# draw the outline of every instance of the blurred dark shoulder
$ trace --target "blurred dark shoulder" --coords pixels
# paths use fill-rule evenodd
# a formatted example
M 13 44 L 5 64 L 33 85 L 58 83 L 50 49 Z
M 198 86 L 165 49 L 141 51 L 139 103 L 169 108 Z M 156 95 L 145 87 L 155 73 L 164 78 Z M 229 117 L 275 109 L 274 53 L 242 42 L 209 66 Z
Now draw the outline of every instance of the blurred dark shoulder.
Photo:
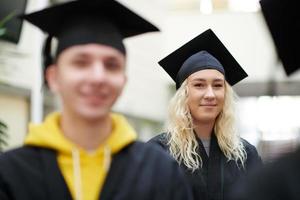
M 161 133 L 150 139 L 147 143 L 157 145 L 163 149 L 167 151 L 168 151 L 169 148 L 168 143 L 168 134 L 166 132 L 162 132 L 164 133 Z
M 241 139 L 243 144 L 247 155 L 246 165 L 246 169 L 248 170 L 254 168 L 261 167 L 262 165 L 262 161 L 260 155 L 259 155 L 257 150 L 255 146 L 251 144 L 246 140 L 242 138 Z

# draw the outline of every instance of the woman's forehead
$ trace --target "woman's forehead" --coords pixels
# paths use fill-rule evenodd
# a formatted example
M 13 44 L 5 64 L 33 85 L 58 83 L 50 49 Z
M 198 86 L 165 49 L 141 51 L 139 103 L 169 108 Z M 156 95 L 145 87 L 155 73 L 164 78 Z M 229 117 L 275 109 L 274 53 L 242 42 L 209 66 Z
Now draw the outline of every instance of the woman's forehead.
M 219 80 L 224 81 L 225 79 L 224 75 L 220 72 L 218 70 L 212 69 L 203 69 L 205 70 L 201 70 L 196 72 L 192 74 L 187 78 L 190 80 Z

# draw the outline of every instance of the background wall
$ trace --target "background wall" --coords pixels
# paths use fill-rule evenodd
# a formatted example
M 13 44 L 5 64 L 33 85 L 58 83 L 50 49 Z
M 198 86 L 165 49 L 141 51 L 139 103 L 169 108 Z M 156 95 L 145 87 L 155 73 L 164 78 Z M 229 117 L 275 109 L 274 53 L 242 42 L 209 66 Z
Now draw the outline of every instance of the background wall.
M 128 82 L 122 96 L 114 107 L 114 111 L 124 113 L 137 130 L 141 139 L 145 140 L 162 131 L 167 112 L 168 101 L 174 93 L 174 83 L 157 63 L 162 58 L 197 35 L 209 28 L 213 30 L 250 76 L 234 88 L 241 97 L 239 103 L 237 114 L 239 118 L 239 130 L 242 135 L 254 144 L 260 147 L 261 153 L 265 155 L 272 155 L 266 151 L 279 148 L 272 148 L 266 138 L 276 141 L 288 140 L 298 142 L 300 127 L 283 120 L 295 115 L 300 106 L 299 101 L 300 71 L 289 78 L 285 76 L 281 64 L 277 58 L 273 43 L 259 8 L 258 0 L 138 0 L 121 0 L 119 1 L 155 24 L 161 29 L 161 33 L 150 33 L 124 40 L 128 50 L 127 65 Z M 21 144 L 27 131 L 26 122 L 40 122 L 47 113 L 59 108 L 59 102 L 47 91 L 41 93 L 41 59 L 40 54 L 44 36 L 40 30 L 25 22 L 19 44 L 16 45 L 0 40 L 0 118 L 9 123 L 10 147 Z M 29 0 L 27 12 L 37 10 L 46 6 L 51 1 L 45 0 Z M 257 116 L 267 116 L 260 119 L 262 124 L 272 124 L 272 127 L 262 126 L 256 123 Z M 282 124 L 273 121 L 284 122 L 287 131 L 275 132 Z M 284 147 L 282 151 L 292 150 L 296 145 L 287 145 L 291 148 Z M 276 119 L 267 115 L 276 110 Z M 63 2 L 65 0 L 52 0 L 51 3 Z M 286 96 L 291 107 L 285 106 L 287 101 Z

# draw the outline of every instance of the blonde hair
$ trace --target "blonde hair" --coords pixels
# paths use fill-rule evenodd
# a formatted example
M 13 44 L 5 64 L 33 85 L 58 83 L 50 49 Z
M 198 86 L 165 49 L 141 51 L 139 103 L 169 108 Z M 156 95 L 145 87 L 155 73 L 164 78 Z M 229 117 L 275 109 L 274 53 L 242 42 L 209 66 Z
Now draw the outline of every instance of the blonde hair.
M 187 81 L 186 79 L 171 100 L 169 106 L 169 114 L 167 122 L 167 134 L 169 149 L 171 154 L 180 164 L 182 163 L 189 169 L 193 171 L 203 166 L 201 157 L 197 152 L 199 146 L 193 128 L 194 130 L 193 120 L 187 104 L 188 98 L 188 90 Z M 214 130 L 217 140 L 219 146 L 228 161 L 233 159 L 237 165 L 239 161 L 244 168 L 244 165 L 247 155 L 240 137 L 237 133 L 235 127 L 234 107 L 235 103 L 236 95 L 231 86 L 225 81 L 225 97 L 223 109 L 218 116 L 215 123 Z

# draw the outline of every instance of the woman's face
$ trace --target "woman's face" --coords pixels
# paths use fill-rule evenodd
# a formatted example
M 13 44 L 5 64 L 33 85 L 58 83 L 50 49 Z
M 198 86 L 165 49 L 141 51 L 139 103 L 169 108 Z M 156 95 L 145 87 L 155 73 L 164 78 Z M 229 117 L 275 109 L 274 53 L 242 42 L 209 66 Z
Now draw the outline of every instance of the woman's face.
M 225 82 L 224 75 L 218 71 L 213 69 L 204 69 L 206 70 L 201 70 L 192 74 L 187 78 L 188 96 L 188 106 L 190 110 L 194 123 L 200 122 L 201 123 L 207 123 L 214 122 L 218 115 L 219 115 L 223 108 L 225 96 Z

